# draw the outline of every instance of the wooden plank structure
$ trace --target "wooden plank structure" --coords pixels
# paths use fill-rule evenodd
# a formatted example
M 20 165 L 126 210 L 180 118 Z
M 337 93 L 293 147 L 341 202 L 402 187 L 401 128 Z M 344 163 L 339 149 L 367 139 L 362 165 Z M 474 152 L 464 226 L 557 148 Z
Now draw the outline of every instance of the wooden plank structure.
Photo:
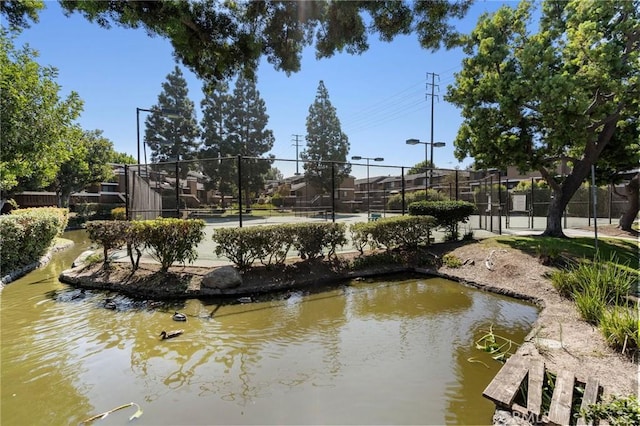
M 511 356 L 484 391 L 483 396 L 494 402 L 497 407 L 510 411 L 517 416 L 528 420 L 532 423 L 554 425 L 568 425 L 571 419 L 574 388 L 576 380 L 575 375 L 571 372 L 563 370 L 556 375 L 555 383 L 548 412 L 543 413 L 542 396 L 546 369 L 542 358 L 517 354 Z M 585 409 L 591 404 L 597 403 L 601 393 L 601 386 L 596 378 L 587 378 L 580 408 Z M 519 392 L 523 392 L 521 401 L 526 400 L 526 408 L 515 402 Z M 586 422 L 584 418 L 580 418 L 576 424 L 580 426 L 590 424 Z M 523 388 L 523 382 L 527 378 L 527 387 Z

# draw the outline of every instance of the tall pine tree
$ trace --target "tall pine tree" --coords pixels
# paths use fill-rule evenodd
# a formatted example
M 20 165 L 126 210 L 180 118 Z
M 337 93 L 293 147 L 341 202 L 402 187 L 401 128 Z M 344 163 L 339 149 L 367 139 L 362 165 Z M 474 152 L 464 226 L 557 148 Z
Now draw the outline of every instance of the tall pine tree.
M 334 164 L 335 172 L 336 186 L 350 174 L 351 166 L 346 161 L 349 148 L 348 136 L 342 132 L 340 123 L 335 109 L 330 102 L 328 92 L 322 80 L 319 84 L 314 102 L 310 107 L 306 122 L 307 132 L 306 138 L 307 148 L 301 153 L 301 157 L 304 161 L 305 176 L 309 182 L 324 193 L 330 193 L 332 186 L 332 173 L 331 166 L 328 162 L 337 162 L 346 164 Z
M 172 73 L 167 76 L 167 81 L 162 84 L 162 91 L 158 97 L 158 103 L 151 108 L 153 110 L 146 119 L 145 142 L 151 149 L 151 161 L 156 162 L 174 161 L 178 156 L 181 161 L 195 158 L 199 145 L 199 131 L 195 113 L 194 102 L 188 98 L 188 91 L 187 84 L 180 69 L 176 66 Z M 181 168 L 185 173 L 189 166 Z
M 201 102 L 203 117 L 201 121 L 202 137 L 203 146 L 199 154 L 203 173 L 211 179 L 206 185 L 207 189 L 216 189 L 222 194 L 231 194 L 236 188 L 237 181 L 234 177 L 236 170 L 236 160 L 219 160 L 222 158 L 236 156 L 238 152 L 227 137 L 228 132 L 226 127 L 229 118 L 231 97 L 228 86 L 225 81 L 210 84 L 205 83 L 203 90 L 205 96 Z
M 224 155 L 240 155 L 248 157 L 262 157 L 272 149 L 275 140 L 272 130 L 266 128 L 268 120 L 265 103 L 256 87 L 255 80 L 239 77 L 229 103 L 229 115 L 226 121 L 226 140 L 223 146 L 235 151 L 233 152 L 223 152 Z M 257 196 L 264 186 L 264 178 L 273 161 L 252 159 L 245 159 L 242 163 L 242 189 L 246 204 L 250 205 L 252 195 Z M 274 158 L 272 155 L 265 158 Z

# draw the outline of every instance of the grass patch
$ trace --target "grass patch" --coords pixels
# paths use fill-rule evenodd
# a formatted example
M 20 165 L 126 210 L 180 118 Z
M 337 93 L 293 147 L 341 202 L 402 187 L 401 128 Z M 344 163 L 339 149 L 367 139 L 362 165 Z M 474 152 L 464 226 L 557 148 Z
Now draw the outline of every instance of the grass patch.
M 458 268 L 462 266 L 462 262 L 460 258 L 455 255 L 451 254 L 445 254 L 442 259 L 444 265 L 451 268 Z
M 558 238 L 535 236 L 501 236 L 484 241 L 501 246 L 507 246 L 529 254 L 536 257 L 541 253 L 549 253 L 574 259 L 583 258 L 592 259 L 598 255 L 600 259 L 611 259 L 615 256 L 615 262 L 621 266 L 632 267 L 637 270 L 638 260 L 637 254 L 640 247 L 637 241 L 608 238 L 598 238 L 598 254 L 596 252 L 593 238 L 586 237 L 566 238 Z
M 600 321 L 600 328 L 605 338 L 611 347 L 624 353 L 632 354 L 638 351 L 639 345 L 639 333 L 638 306 L 636 305 L 633 309 L 626 306 L 614 306 L 603 311 Z

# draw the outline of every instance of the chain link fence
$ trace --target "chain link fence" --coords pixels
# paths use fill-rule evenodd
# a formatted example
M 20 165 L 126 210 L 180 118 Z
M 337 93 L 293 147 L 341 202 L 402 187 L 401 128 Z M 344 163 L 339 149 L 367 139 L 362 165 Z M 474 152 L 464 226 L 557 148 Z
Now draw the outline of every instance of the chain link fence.
M 148 219 L 158 217 L 200 218 L 237 222 L 240 227 L 245 219 L 258 216 L 290 216 L 334 220 L 346 215 L 363 214 L 370 221 L 381 217 L 406 214 L 410 202 L 425 198 L 425 188 L 428 200 L 464 200 L 476 205 L 477 213 L 468 224 L 470 230 L 481 229 L 500 234 L 507 229 L 543 229 L 552 194 L 551 189 L 538 185 L 539 178 L 510 179 L 495 171 L 476 171 L 434 168 L 410 174 L 407 167 L 380 164 L 377 158 L 362 158 L 356 162 L 347 163 L 323 161 L 307 162 L 299 160 L 234 156 L 126 166 L 126 203 L 128 219 Z M 612 223 L 624 212 L 625 200 L 610 186 L 597 188 L 598 211 L 594 213 L 591 187 L 585 185 L 577 191 L 565 210 L 564 227 L 590 227 L 595 217 L 602 223 Z M 295 167 L 296 172 L 285 178 L 279 170 L 290 170 Z

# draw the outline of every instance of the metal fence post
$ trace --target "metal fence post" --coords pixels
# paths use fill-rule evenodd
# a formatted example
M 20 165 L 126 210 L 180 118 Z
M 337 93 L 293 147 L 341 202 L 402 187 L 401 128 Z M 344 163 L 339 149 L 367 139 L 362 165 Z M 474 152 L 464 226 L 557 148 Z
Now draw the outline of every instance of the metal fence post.
M 534 227 L 534 212 L 535 208 L 534 197 L 534 179 L 532 176 L 531 181 L 531 194 L 530 211 L 530 215 L 529 213 L 531 223 L 530 228 L 533 229 Z
M 241 229 L 243 225 L 242 206 L 242 156 L 237 154 L 237 162 L 238 162 L 237 166 L 238 174 L 238 197 L 239 217 L 239 226 Z
M 401 206 L 402 212 L 402 216 L 406 215 L 405 214 L 405 180 L 404 167 L 401 167 L 401 184 L 402 204 L 402 208 Z
M 179 171 L 179 158 L 176 158 L 175 172 L 176 174 L 176 185 L 175 189 L 176 193 L 176 218 L 180 218 L 180 205 L 179 207 L 180 195 L 179 191 L 180 186 Z
M 129 168 L 127 164 L 124 165 L 125 183 L 125 214 L 126 220 L 130 220 L 130 206 L 129 185 Z
M 335 202 L 335 163 L 331 161 L 331 169 L 332 189 L 332 222 L 335 223 L 335 213 L 336 209 Z
M 458 201 L 459 197 L 459 172 L 456 168 L 455 173 L 455 200 Z

